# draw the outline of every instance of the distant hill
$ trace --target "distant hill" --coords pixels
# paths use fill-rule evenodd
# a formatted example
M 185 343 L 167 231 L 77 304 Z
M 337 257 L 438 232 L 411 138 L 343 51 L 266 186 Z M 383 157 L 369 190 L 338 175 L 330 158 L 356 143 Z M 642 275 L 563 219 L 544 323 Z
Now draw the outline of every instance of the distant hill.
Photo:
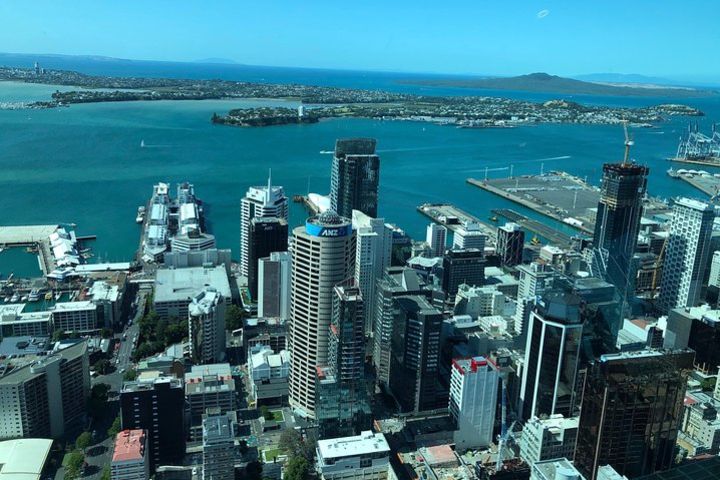
M 677 87 L 653 85 L 634 85 L 630 84 L 616 85 L 583 81 L 575 79 L 561 77 L 544 73 L 534 73 L 526 75 L 511 77 L 475 78 L 450 78 L 407 80 L 401 83 L 432 86 L 521 91 L 549 93 L 555 93 L 567 95 L 635 96 L 650 97 L 704 97 L 720 95 L 720 92 L 713 90 L 703 90 L 686 87 Z
M 684 86 L 684 84 L 671 79 L 661 77 L 649 76 L 638 74 L 610 73 L 594 73 L 590 74 L 573 75 L 569 78 L 588 82 L 626 84 L 658 85 L 667 86 Z
M 207 58 L 195 60 L 194 59 L 193 63 L 212 64 L 238 64 L 238 62 L 234 61 L 235 60 L 225 58 L 211 57 L 212 58 Z

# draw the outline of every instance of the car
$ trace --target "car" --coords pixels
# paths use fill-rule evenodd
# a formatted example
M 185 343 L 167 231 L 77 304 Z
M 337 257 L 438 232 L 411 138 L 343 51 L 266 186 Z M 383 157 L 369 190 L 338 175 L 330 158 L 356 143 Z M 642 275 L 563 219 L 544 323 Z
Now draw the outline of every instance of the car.
M 119 371 L 119 373 L 123 374 L 123 372 L 124 374 L 126 370 L 125 368 L 121 368 Z

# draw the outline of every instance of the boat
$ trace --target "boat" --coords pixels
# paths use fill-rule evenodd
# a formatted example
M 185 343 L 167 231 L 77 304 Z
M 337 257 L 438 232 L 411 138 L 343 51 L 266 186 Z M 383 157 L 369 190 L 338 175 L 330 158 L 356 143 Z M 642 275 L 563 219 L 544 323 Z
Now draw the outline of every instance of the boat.
M 55 299 L 56 301 L 59 300 L 62 294 L 63 293 L 59 291 L 55 293 Z
M 44 299 L 47 301 L 51 301 L 53 297 L 52 293 L 53 292 L 49 291 L 45 294 Z
M 139 206 L 137 210 L 136 221 L 136 223 L 141 224 L 143 223 L 145 216 L 145 210 L 146 210 L 145 206 Z
M 23 303 L 28 301 L 28 297 L 29 296 L 25 295 L 21 297 L 21 302 L 23 302 Z
M 143 148 L 146 146 L 144 140 L 145 139 L 141 140 L 140 147 Z
M 534 245 L 539 245 L 541 243 L 538 237 L 537 236 L 533 236 L 533 238 L 531 240 L 531 244 Z
M 17 303 L 15 302 L 19 301 L 20 297 L 16 291 L 11 298 L 10 301 L 12 303 Z
M 679 178 L 680 176 L 680 174 L 675 170 L 671 167 L 671 168 L 667 170 L 667 174 L 672 178 Z
M 38 289 L 34 288 L 29 292 L 28 299 L 31 303 L 32 302 L 38 301 L 40 297 L 40 293 Z
M 490 217 L 490 219 L 492 222 L 496 222 L 498 221 L 498 217 L 497 216 L 494 216 Z

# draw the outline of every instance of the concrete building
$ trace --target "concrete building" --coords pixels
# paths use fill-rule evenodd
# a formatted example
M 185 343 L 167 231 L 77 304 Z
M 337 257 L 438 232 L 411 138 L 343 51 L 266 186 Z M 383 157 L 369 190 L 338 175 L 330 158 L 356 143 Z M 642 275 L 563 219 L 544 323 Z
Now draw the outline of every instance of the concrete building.
M 232 304 L 232 294 L 225 264 L 211 267 L 168 268 L 157 270 L 155 276 L 155 290 L 153 298 L 154 309 L 160 319 L 167 320 L 188 318 L 189 303 L 209 286 L 215 289 L 223 298 L 226 305 Z
M 287 403 L 288 397 L 288 381 L 290 366 L 290 353 L 286 350 L 282 350 L 275 354 L 268 345 L 260 345 L 251 349 L 248 353 L 248 372 L 252 382 L 250 394 L 256 405 L 282 405 Z
M 391 468 L 389 460 L 390 448 L 383 434 L 366 431 L 357 436 L 343 437 L 318 441 L 316 450 L 317 458 L 317 464 L 323 480 L 385 480 L 390 477 Z
M 521 264 L 523 259 L 524 239 L 524 232 L 518 224 L 509 222 L 497 229 L 496 251 L 500 258 L 500 262 L 502 266 L 511 267 Z
M 110 468 L 111 480 L 148 480 L 150 477 L 150 470 L 149 455 L 147 455 L 147 437 L 144 430 L 123 430 L 116 435 Z
M 485 262 L 483 252 L 477 249 L 451 249 L 446 251 L 443 260 L 443 271 L 442 286 L 449 299 L 453 299 L 457 292 L 460 285 L 465 284 L 472 286 L 482 286 L 485 281 L 485 275 L 484 270 Z
M 715 213 L 714 208 L 706 203 L 686 198 L 677 198 L 674 204 L 669 236 L 663 264 L 663 271 L 660 286 L 659 306 L 665 313 L 674 308 L 694 307 L 700 302 L 702 285 L 706 269 L 710 261 L 710 243 Z
M 98 308 L 92 301 L 86 300 L 85 301 L 67 302 L 56 303 L 51 309 L 54 329 L 66 332 L 88 333 L 99 329 L 97 322 L 97 312 Z
M 587 480 L 574 466 L 567 458 L 560 458 L 542 461 L 531 465 L 531 471 L 530 480 Z
M 708 282 L 708 285 L 712 287 L 720 288 L 720 251 L 714 251 L 712 255 L 710 271 Z
M 567 418 L 559 414 L 543 418 L 533 417 L 525 423 L 520 441 L 520 457 L 526 462 L 531 465 L 538 462 L 561 458 L 574 459 L 578 432 L 579 418 L 575 417 Z
M 258 317 L 266 317 L 286 319 L 290 319 L 291 277 L 291 257 L 289 252 L 272 252 L 268 257 L 258 259 L 258 293 L 257 297 L 258 307 Z
M 24 437 L 47 438 L 61 438 L 65 433 L 66 429 L 74 425 L 82 425 L 85 417 L 86 402 L 90 392 L 90 381 L 87 342 L 83 341 L 29 364 L 15 369 L 0 378 L 0 409 L 3 413 L 0 417 L 0 439 L 8 439 Z
M 225 300 L 218 291 L 208 287 L 195 297 L 189 305 L 188 310 L 188 332 L 191 345 L 191 351 L 193 360 L 198 363 L 213 363 L 224 360 L 226 344 L 225 313 Z
M 474 319 L 480 317 L 502 315 L 504 314 L 505 296 L 494 287 L 476 287 L 465 284 L 460 284 L 455 298 L 454 315 L 469 315 Z
M 477 249 L 484 252 L 487 238 L 482 231 L 479 223 L 471 222 L 466 222 L 463 226 L 458 228 L 454 231 L 452 247 L 456 249 Z
M 198 230 L 190 230 L 184 233 L 179 233 L 172 238 L 171 243 L 171 249 L 175 252 L 181 252 L 200 251 L 214 249 L 216 248 L 216 241 L 214 235 Z
M 354 139 L 340 139 L 336 141 L 335 150 L 331 171 L 330 208 L 339 215 L 346 218 L 352 218 L 352 210 L 358 210 L 371 217 L 377 217 L 378 209 L 378 193 L 380 169 L 380 161 L 379 156 L 375 154 L 376 140 L 367 138 L 356 138 Z
M 222 414 L 235 411 L 237 404 L 237 392 L 230 365 L 226 363 L 219 364 L 201 365 L 191 367 L 191 371 L 185 374 L 185 389 L 186 407 L 189 419 L 188 438 L 192 441 L 202 441 L 202 417 L 210 410 Z
M 92 285 L 88 292 L 92 302 L 97 306 L 98 324 L 108 328 L 112 328 L 120 322 L 123 299 L 123 290 L 120 285 L 101 280 L 96 280 Z
M 35 438 L 22 438 L 13 440 L 0 441 L 0 480 L 41 480 L 41 478 L 47 478 L 49 468 L 47 468 L 53 441 L 49 439 Z
M 695 351 L 695 358 L 694 363 L 696 368 L 708 374 L 714 374 L 720 364 L 720 310 L 711 308 L 708 304 L 696 307 L 672 309 L 668 314 L 664 340 L 663 344 L 665 348 L 678 349 L 690 348 Z
M 447 228 L 442 225 L 434 223 L 430 223 L 427 228 L 426 233 L 426 242 L 430 249 L 430 257 L 442 257 L 445 252 L 447 243 Z
M 286 252 L 288 247 L 288 225 L 285 219 L 274 217 L 256 217 L 251 220 L 248 232 L 248 286 L 252 299 L 257 301 L 258 295 L 259 267 L 258 263 L 261 258 L 265 258 L 274 252 Z
M 202 475 L 202 480 L 234 480 L 235 476 L 235 470 L 236 450 L 234 440 L 234 430 L 233 423 L 228 415 L 212 415 L 206 417 L 203 421 L 202 425 L 203 433 L 203 441 L 202 450 L 203 454 Z
M 24 336 L 30 336 L 34 337 L 49 336 L 53 330 L 52 321 L 52 312 L 48 311 L 32 312 L 24 312 L 26 304 L 5 304 L 0 306 L 0 338 Z
M 330 210 L 307 220 L 305 225 L 294 229 L 294 241 L 292 249 L 291 316 L 290 333 L 291 355 L 291 365 L 289 385 L 290 404 L 310 417 L 314 416 L 316 367 L 327 363 L 329 333 L 332 314 L 333 290 L 336 285 L 352 277 L 355 270 L 356 241 L 350 220 L 342 217 Z
M 267 186 L 254 186 L 249 188 L 245 196 L 241 201 L 241 216 L 240 221 L 241 233 L 240 256 L 241 260 L 240 265 L 240 270 L 241 274 L 247 277 L 249 274 L 250 257 L 249 259 L 250 241 L 249 233 L 252 218 L 271 217 L 281 218 L 287 222 L 289 209 L 288 206 L 288 200 L 285 195 L 284 188 L 280 186 L 273 186 L 271 177 L 269 174 Z
M 364 329 L 365 335 L 370 336 L 373 326 L 377 282 L 383 275 L 386 268 L 390 266 L 392 249 L 392 230 L 390 226 L 385 224 L 384 219 L 378 219 L 370 217 L 358 210 L 352 210 L 352 221 L 353 227 L 356 231 L 357 242 L 355 264 L 354 280 L 361 290 L 364 301 Z
M 449 411 L 456 423 L 455 441 L 456 447 L 459 451 L 488 447 L 493 441 L 493 431 L 495 424 L 495 420 L 498 395 L 499 371 L 496 365 L 490 360 L 481 356 L 464 359 L 454 359 L 451 370 Z

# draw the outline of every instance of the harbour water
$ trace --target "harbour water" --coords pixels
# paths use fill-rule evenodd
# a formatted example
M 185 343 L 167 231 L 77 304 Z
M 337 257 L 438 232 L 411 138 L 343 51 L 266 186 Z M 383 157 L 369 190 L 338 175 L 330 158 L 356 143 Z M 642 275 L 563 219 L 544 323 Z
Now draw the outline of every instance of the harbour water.
M 328 193 L 331 156 L 319 152 L 333 149 L 336 137 L 367 136 L 377 138 L 381 164 L 380 214 L 416 238 L 423 238 L 427 221 L 415 208 L 424 202 L 449 202 L 483 219 L 491 216 L 490 209 L 511 207 L 533 218 L 546 219 L 465 183 L 467 177 L 483 178 L 487 166 L 489 176 L 508 176 L 511 164 L 515 175 L 562 169 L 598 184 L 603 162 L 620 160 L 623 153 L 623 134 L 620 126 L 544 125 L 506 129 L 461 129 L 424 123 L 359 119 L 334 119 L 311 125 L 295 125 L 260 128 L 236 128 L 211 124 L 210 116 L 236 107 L 278 102 L 211 100 L 207 101 L 139 102 L 74 105 L 68 108 L 0 111 L 0 225 L 14 225 L 76 222 L 78 234 L 97 233 L 94 261 L 129 260 L 137 247 L 140 231 L 135 221 L 136 209 L 150 197 L 153 183 L 191 181 L 205 203 L 209 231 L 216 235 L 218 246 L 239 251 L 239 202 L 249 186 L 266 183 L 268 167 L 273 168 L 273 182 L 284 186 L 289 196 L 311 192 Z M 633 158 L 650 166 L 649 192 L 660 197 L 683 195 L 704 198 L 693 187 L 665 175 L 671 164 L 664 159 L 674 154 L 679 138 L 689 119 L 676 118 L 658 128 L 634 130 Z M 44 99 L 56 88 L 52 86 L 0 83 L 0 102 Z M 708 131 L 711 120 L 720 121 L 720 99 L 681 101 L 706 111 L 700 127 Z M 13 270 L 27 270 L 26 253 L 0 252 L 0 272 L 5 276 Z M 346 72 L 324 75 L 342 86 L 364 88 L 371 73 L 355 77 Z M 592 103 L 626 104 L 674 102 L 670 99 L 593 98 Z M 306 216 L 301 206 L 292 205 L 290 224 L 300 225 Z M 516 98 L 541 99 L 537 94 L 516 94 Z M 434 93 L 446 94 L 443 88 Z

